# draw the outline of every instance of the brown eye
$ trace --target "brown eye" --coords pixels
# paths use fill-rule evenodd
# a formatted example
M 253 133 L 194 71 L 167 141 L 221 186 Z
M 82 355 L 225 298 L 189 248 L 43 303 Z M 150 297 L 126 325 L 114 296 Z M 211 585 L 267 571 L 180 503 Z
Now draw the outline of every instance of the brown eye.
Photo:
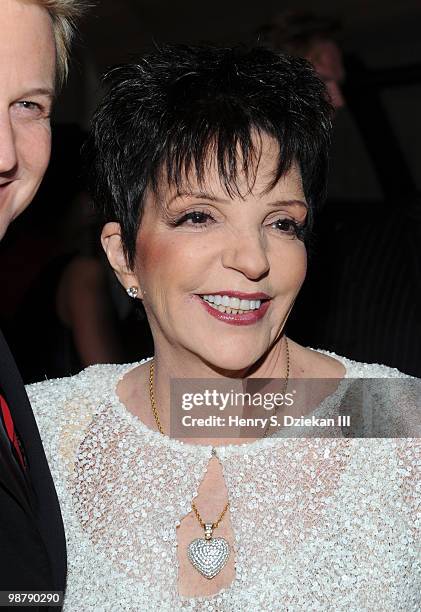
M 23 108 L 30 110 L 36 110 L 40 109 L 40 106 L 37 104 L 33 102 L 27 101 L 23 101 L 19 104 L 21 104 Z
M 278 231 L 279 235 L 292 239 L 296 238 L 302 241 L 304 241 L 306 237 L 306 223 L 298 223 L 296 220 L 288 218 L 279 218 L 268 225 Z
M 201 212 L 191 212 L 193 213 L 188 213 L 185 217 L 186 220 L 191 220 L 193 225 L 194 224 L 201 224 L 206 222 L 206 221 L 209 217 L 210 216 L 205 213 Z
M 283 233 L 287 233 L 289 235 L 297 235 L 298 226 L 296 222 L 290 219 L 279 219 L 273 223 L 272 226 L 279 230 Z
M 183 215 L 180 219 L 176 221 L 176 226 L 185 225 L 189 226 L 204 227 L 211 224 L 214 220 L 210 214 L 203 211 L 193 211 Z

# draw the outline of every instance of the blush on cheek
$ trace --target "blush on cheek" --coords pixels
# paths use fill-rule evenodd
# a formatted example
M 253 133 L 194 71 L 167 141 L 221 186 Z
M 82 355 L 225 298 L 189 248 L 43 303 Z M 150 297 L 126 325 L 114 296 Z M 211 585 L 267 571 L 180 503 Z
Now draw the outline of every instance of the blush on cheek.
M 164 271 L 174 257 L 174 253 L 169 241 L 157 239 L 154 235 L 147 237 L 147 231 L 139 233 L 136 245 L 136 268 L 144 279 L 150 274 L 157 275 Z
M 183 268 L 179 263 L 178 257 L 170 240 L 148 231 L 145 229 L 139 232 L 136 244 L 135 273 L 145 298 L 159 295 L 171 286 L 171 282 L 178 270 L 178 275 Z
M 197 247 L 193 248 L 189 241 L 183 237 L 183 240 L 172 238 L 167 232 L 149 232 L 147 226 L 138 233 L 136 253 L 136 268 L 144 281 L 151 275 L 154 280 L 159 282 L 160 279 L 169 278 L 173 281 L 178 278 L 182 285 L 182 280 L 188 276 L 190 271 L 195 263 L 197 264 Z

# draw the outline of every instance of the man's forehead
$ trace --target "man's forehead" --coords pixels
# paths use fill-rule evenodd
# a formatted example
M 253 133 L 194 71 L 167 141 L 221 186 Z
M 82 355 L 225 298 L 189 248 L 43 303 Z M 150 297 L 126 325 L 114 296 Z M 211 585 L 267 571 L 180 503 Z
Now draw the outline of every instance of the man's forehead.
M 19 0 L 2 0 L 2 11 L 0 11 L 0 28 L 2 33 L 0 39 L 0 77 L 3 91 L 8 87 L 20 87 L 26 90 L 46 88 L 50 90 L 54 82 L 56 57 L 55 42 L 51 19 L 47 10 L 36 3 Z

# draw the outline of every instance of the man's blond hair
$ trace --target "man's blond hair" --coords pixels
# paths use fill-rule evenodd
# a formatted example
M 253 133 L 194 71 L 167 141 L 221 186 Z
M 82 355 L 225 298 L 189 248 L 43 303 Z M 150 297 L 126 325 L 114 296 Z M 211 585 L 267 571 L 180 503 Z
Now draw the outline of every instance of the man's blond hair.
M 57 84 L 59 88 L 66 80 L 68 73 L 70 47 L 75 32 L 75 28 L 77 20 L 84 12 L 87 7 L 87 3 L 82 0 L 30 0 L 48 9 L 52 22 L 55 40 L 57 59 Z

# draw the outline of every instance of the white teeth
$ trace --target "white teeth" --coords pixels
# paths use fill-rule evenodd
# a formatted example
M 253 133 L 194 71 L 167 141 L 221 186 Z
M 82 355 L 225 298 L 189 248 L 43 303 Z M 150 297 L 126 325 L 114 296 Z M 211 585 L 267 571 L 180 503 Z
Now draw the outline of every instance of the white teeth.
M 235 297 L 231 298 L 230 296 L 217 294 L 219 295 L 203 295 L 202 298 L 216 308 L 221 312 L 227 312 L 236 314 L 260 308 L 261 300 L 254 300 L 240 299 Z

